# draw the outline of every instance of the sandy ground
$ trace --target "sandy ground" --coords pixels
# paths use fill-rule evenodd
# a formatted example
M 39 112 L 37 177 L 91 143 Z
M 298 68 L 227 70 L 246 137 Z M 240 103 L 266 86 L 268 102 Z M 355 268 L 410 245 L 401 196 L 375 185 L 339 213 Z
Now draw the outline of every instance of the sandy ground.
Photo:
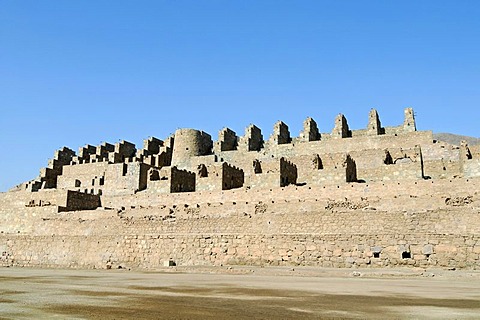
M 384 269 L 349 270 L 306 268 L 275 268 L 225 267 L 219 268 L 168 268 L 147 272 L 120 270 L 71 270 L 15 268 L 0 268 L 0 319 L 480 319 L 480 272 L 438 270 Z

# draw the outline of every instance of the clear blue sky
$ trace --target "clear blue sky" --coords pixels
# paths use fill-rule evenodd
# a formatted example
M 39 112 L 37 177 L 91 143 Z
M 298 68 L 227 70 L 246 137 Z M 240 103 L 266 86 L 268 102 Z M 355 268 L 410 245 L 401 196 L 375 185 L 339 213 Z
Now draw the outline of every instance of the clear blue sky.
M 293 136 L 298 135 L 303 120 L 309 115 L 316 120 L 322 132 L 331 132 L 335 115 L 344 112 L 352 129 L 365 128 L 370 107 L 378 108 L 383 125 L 399 125 L 403 119 L 403 108 L 411 106 L 416 110 L 418 129 L 455 133 L 480 137 L 480 1 L 207 1 L 54 1 L 0 0 L 0 192 L 33 178 L 57 149 L 65 145 L 75 150 L 86 143 L 115 142 L 124 139 L 140 145 L 144 138 L 155 136 L 162 139 L 180 127 L 191 127 L 207 131 L 216 139 L 218 130 L 226 125 L 242 136 L 246 126 L 252 122 L 262 128 L 265 137 L 269 136 L 275 121 L 282 120 L 288 124 Z

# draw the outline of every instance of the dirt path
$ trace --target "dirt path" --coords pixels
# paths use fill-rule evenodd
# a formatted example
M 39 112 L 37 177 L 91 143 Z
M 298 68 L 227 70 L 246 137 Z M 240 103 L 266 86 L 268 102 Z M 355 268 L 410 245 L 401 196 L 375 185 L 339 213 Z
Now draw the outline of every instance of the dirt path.
M 0 268 L 0 319 L 319 319 L 480 319 L 480 273 L 441 270 L 425 272 L 420 270 L 350 270 L 301 268 L 293 270 L 286 268 L 239 268 L 228 268 L 165 269 L 154 272 L 138 272 L 123 270 L 73 270 Z

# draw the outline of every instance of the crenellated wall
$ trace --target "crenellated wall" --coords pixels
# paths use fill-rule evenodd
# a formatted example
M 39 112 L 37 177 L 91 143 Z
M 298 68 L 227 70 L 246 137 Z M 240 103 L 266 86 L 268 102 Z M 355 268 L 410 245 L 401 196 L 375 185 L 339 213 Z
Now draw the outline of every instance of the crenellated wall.
M 288 126 L 280 121 L 275 124 L 272 135 L 266 141 L 259 127 L 250 124 L 240 138 L 229 128 L 222 129 L 216 142 L 205 132 L 193 129 L 180 129 L 163 141 L 153 137 L 148 138 L 140 151 L 129 141 L 81 147 L 77 155 L 67 147 L 59 150 L 37 178 L 0 195 L 0 265 L 99 268 L 113 265 L 140 268 L 156 268 L 171 259 L 181 265 L 214 265 L 237 264 L 326 266 L 331 267 L 428 266 L 478 269 L 480 265 L 480 197 L 480 148 L 470 147 L 465 143 L 460 146 L 434 141 L 431 131 L 417 131 L 413 109 L 407 108 L 402 126 L 383 127 L 376 109 L 369 112 L 367 129 L 351 130 L 344 115 L 338 115 L 332 133 L 321 133 L 313 119 L 307 118 L 299 137 L 291 137 Z

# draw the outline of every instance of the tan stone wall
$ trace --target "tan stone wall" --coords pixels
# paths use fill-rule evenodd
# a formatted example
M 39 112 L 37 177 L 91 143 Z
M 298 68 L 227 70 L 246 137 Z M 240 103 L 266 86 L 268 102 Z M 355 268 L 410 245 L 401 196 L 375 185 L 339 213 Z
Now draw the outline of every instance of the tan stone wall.
M 138 162 L 130 162 L 126 163 L 118 163 L 109 165 L 105 174 L 105 186 L 102 194 L 133 194 L 138 191 L 144 190 L 147 186 L 148 174 L 148 170 L 152 167 L 146 164 Z
M 431 266 L 477 269 L 480 265 L 480 222 L 478 218 L 480 199 L 476 191 L 480 185 L 480 179 L 455 179 L 438 181 L 343 184 L 337 186 L 301 187 L 292 186 L 259 192 L 245 189 L 216 192 L 170 194 L 163 197 L 142 192 L 132 196 L 104 197 L 111 207 L 124 209 L 84 211 L 57 214 L 48 207 L 24 207 L 30 193 L 2 194 L 0 199 L 11 211 L 1 211 L 1 217 L 22 217 L 8 223 L 9 227 L 5 228 L 5 220 L 0 225 L 1 264 L 10 265 L 99 268 L 110 264 L 128 267 L 153 268 L 162 265 L 164 260 L 172 259 L 181 265 L 255 264 L 347 267 L 358 266 L 368 267 L 409 265 L 422 267 Z M 401 257 L 405 251 L 410 257 Z
M 179 170 L 175 166 L 171 168 L 170 185 L 170 192 L 174 193 L 175 192 L 190 192 L 195 191 L 196 181 L 196 174 L 185 170 Z
M 28 236 L 16 235 L 8 236 L 0 235 L 0 265 L 56 267 L 104 268 L 109 264 L 116 266 L 140 268 L 154 268 L 162 266 L 164 261 L 171 259 L 179 265 L 236 265 L 240 264 L 261 265 L 295 265 L 334 267 L 381 267 L 406 265 L 420 267 L 447 267 L 479 269 L 480 237 L 436 234 L 424 235 L 411 234 L 403 236 L 383 235 L 343 235 L 337 234 L 319 235 L 302 233 L 265 236 L 252 234 L 239 235 L 235 234 L 157 235 L 145 234 L 121 236 L 97 236 L 93 242 L 91 236 Z M 402 258 L 403 251 L 410 254 L 410 258 Z
M 480 159 L 476 158 L 478 159 L 465 160 L 463 164 L 464 170 L 464 177 L 468 178 L 479 177 L 480 175 Z
M 123 141 L 115 145 L 115 152 L 87 146 L 74 158 L 71 150 L 63 148 L 41 173 L 40 177 L 11 192 L 0 195 L 0 265 L 11 265 L 97 268 L 112 265 L 146 268 L 161 266 L 164 260 L 172 259 L 179 265 L 249 264 L 329 266 L 334 267 L 407 265 L 421 267 L 434 266 L 478 269 L 480 264 L 480 199 L 477 191 L 480 187 L 480 149 L 434 142 L 431 131 L 416 132 L 412 109 L 407 109 L 403 126 L 383 128 L 375 111 L 371 111 L 367 130 L 350 130 L 344 117 L 339 114 L 333 134 L 319 134 L 313 119 L 307 120 L 300 138 L 291 138 L 287 126 L 278 121 L 270 140 L 264 141 L 260 130 L 254 126 L 247 127 L 245 136 L 237 138 L 233 130 L 221 130 L 219 140 L 214 145 L 209 134 L 193 129 L 180 129 L 162 145 L 161 140 L 149 140 L 138 153 L 133 144 Z M 101 192 L 102 207 L 96 210 L 61 212 L 63 207 L 74 209 L 93 209 Z M 97 194 L 93 196 L 66 190 L 77 190 Z M 200 168 L 206 168 L 208 175 L 202 178 Z M 90 162 L 86 164 L 64 165 L 70 163 Z
M 68 190 L 66 197 L 66 201 L 65 205 L 59 206 L 58 212 L 62 212 L 82 210 L 92 210 L 97 208 L 101 206 L 101 202 L 99 194 L 92 194 L 84 193 L 76 191 Z
M 62 189 L 88 190 L 90 192 L 93 188 L 96 194 L 98 190 L 104 188 L 104 185 L 100 185 L 100 181 L 99 178 L 104 177 L 109 166 L 108 162 L 98 162 L 96 163 L 80 164 L 65 166 L 63 168 L 63 174 L 58 177 L 58 181 L 57 188 Z

